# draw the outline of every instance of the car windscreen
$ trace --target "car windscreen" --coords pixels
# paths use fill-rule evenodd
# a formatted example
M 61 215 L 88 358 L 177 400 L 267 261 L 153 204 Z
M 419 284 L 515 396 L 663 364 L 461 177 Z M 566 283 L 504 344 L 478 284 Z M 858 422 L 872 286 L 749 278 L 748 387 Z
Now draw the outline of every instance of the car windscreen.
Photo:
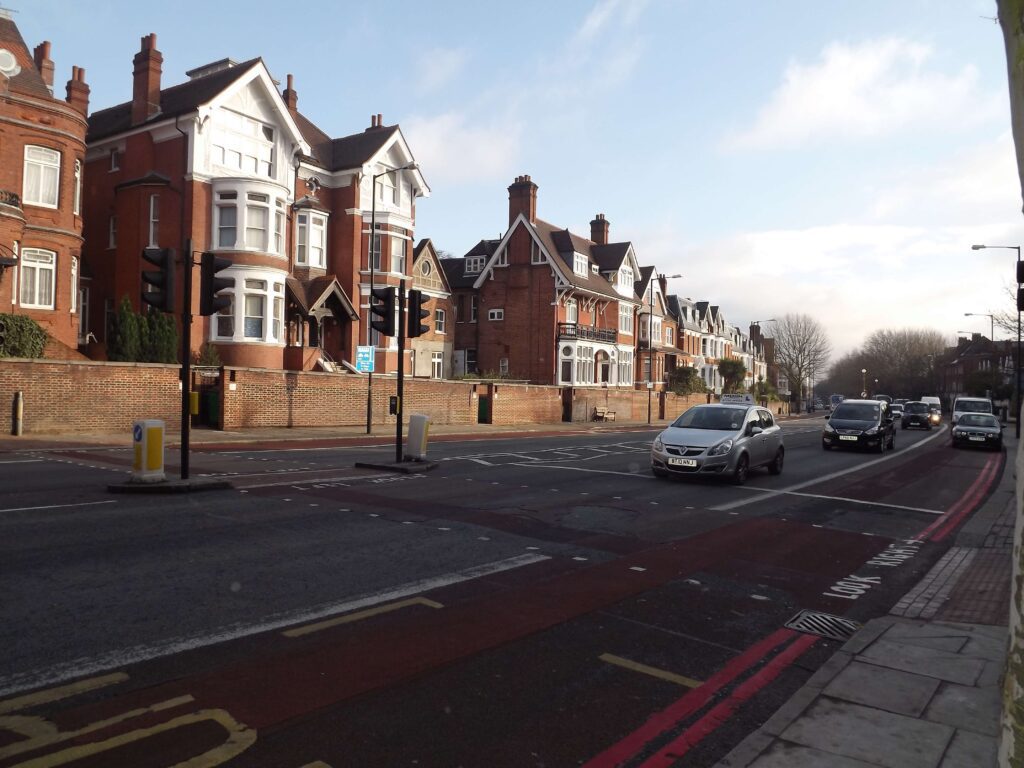
M 991 403 L 987 400 L 969 400 L 961 399 L 956 402 L 954 409 L 959 412 L 992 413 L 992 408 Z
M 926 414 L 930 411 L 928 404 L 921 402 L 913 402 L 905 405 L 904 410 L 906 414 Z
M 746 408 L 715 407 L 695 407 L 685 412 L 674 421 L 671 426 L 683 428 L 734 431 L 740 429 L 744 422 L 747 410 Z
M 981 413 L 965 413 L 958 421 L 958 426 L 998 427 L 999 423 L 995 416 Z
M 877 421 L 880 412 L 881 404 L 858 403 L 854 404 L 844 402 L 837 407 L 831 418 L 841 420 L 866 421 Z

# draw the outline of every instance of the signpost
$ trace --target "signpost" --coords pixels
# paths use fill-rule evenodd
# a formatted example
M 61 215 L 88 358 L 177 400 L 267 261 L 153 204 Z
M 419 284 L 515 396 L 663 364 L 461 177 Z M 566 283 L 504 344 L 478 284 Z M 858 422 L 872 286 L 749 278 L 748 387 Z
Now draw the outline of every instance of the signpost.
M 357 346 L 356 352 L 355 365 L 358 372 L 363 373 L 372 373 L 374 370 L 374 363 L 375 357 L 374 352 L 375 348 L 372 346 Z

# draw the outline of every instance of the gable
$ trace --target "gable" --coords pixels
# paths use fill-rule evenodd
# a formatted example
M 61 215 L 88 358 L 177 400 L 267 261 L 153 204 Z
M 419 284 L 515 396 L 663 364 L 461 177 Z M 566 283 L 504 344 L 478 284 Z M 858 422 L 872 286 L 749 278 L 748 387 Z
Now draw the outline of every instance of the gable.
M 431 292 L 449 294 L 450 290 L 445 272 L 442 268 L 440 262 L 432 245 L 428 240 L 415 257 L 412 268 L 412 282 L 414 288 Z

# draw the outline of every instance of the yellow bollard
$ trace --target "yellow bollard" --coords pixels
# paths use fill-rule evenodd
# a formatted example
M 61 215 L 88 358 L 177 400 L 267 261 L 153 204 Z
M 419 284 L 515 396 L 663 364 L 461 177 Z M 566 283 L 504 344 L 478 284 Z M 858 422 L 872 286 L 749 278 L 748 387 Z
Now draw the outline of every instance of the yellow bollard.
M 199 416 L 199 392 L 193 391 L 189 393 L 190 399 L 190 414 L 193 416 Z
M 132 482 L 148 483 L 161 482 L 166 480 L 164 469 L 164 446 L 165 426 L 163 420 L 137 420 L 133 426 L 133 445 L 134 451 L 133 470 L 131 478 Z

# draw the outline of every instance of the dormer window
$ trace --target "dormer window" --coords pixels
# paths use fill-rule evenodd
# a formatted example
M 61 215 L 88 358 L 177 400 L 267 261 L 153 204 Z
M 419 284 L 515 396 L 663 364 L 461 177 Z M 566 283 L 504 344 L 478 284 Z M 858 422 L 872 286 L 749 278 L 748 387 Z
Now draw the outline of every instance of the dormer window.
M 545 263 L 545 259 L 540 247 L 537 242 L 531 239 L 531 264 L 537 265 Z
M 591 266 L 591 270 L 592 274 L 597 275 L 599 274 L 599 268 L 597 264 L 592 264 Z
M 499 253 L 496 262 L 496 266 L 503 267 L 508 265 L 508 253 L 507 248 L 503 248 Z
M 618 283 L 621 288 L 626 289 L 632 289 L 634 281 L 634 277 L 632 269 L 628 266 L 625 266 L 620 269 L 618 276 Z
M 471 256 L 466 258 L 465 267 L 465 274 L 476 274 L 481 272 L 485 263 L 485 257 L 481 256 Z
M 586 256 L 578 253 L 574 253 L 574 273 L 581 276 L 587 276 L 588 260 Z

